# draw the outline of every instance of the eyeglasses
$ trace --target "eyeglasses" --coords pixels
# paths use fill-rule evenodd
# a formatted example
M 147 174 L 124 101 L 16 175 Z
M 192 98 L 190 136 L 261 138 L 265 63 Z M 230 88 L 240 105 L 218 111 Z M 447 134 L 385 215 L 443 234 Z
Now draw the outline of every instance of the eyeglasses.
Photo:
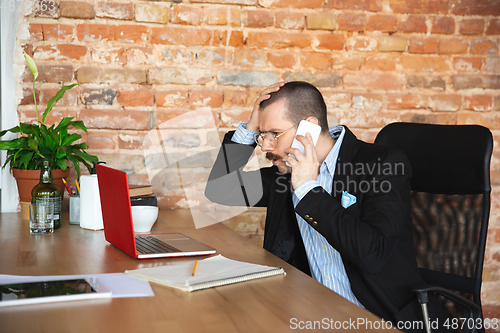
M 291 129 L 295 127 L 296 126 L 292 126 L 292 127 L 280 133 L 281 132 L 265 132 L 255 133 L 254 138 L 255 141 L 261 148 L 264 142 L 264 138 L 271 145 L 276 148 L 278 146 L 278 142 L 277 139 Z

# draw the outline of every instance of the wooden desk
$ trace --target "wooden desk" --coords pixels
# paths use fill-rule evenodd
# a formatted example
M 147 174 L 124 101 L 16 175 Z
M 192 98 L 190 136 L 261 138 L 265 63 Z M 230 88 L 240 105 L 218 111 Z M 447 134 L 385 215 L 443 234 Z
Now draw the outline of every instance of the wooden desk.
M 325 328 L 333 330 L 334 325 L 347 325 L 358 320 L 370 321 L 376 328 L 380 326 L 379 318 L 356 306 L 220 223 L 196 230 L 190 212 L 184 210 L 166 211 L 162 212 L 151 232 L 181 232 L 217 249 L 220 254 L 232 259 L 286 268 L 287 276 L 279 276 L 190 293 L 153 284 L 154 297 L 128 298 L 105 300 L 90 300 L 0 308 L 0 332 L 88 332 L 130 332 L 139 333 L 148 332 L 287 332 L 317 321 Z M 122 272 L 127 270 L 168 264 L 186 259 L 168 259 L 136 260 L 128 256 L 105 241 L 103 231 L 93 231 L 82 229 L 77 225 L 69 225 L 66 216 L 61 228 L 51 235 L 30 235 L 27 221 L 15 213 L 2 213 L 0 217 L 0 274 L 25 275 L 54 275 Z M 365 332 L 374 331 L 362 326 L 358 327 Z

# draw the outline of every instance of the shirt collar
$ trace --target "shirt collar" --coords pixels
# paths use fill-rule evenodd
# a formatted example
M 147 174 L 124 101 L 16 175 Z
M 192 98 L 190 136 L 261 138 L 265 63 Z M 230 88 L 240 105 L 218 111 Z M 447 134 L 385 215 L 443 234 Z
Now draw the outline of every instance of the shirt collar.
M 327 169 L 332 176 L 335 171 L 335 166 L 343 139 L 345 133 L 345 129 L 342 125 L 337 125 L 329 128 L 329 132 L 333 139 L 337 139 L 333 147 L 323 162 L 320 168 L 320 173 L 324 173 Z

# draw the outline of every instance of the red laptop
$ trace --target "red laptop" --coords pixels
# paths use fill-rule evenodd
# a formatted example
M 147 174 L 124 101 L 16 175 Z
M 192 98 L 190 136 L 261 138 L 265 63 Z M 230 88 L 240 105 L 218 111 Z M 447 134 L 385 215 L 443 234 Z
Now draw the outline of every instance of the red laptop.
M 132 257 L 141 259 L 150 258 L 175 257 L 203 255 L 216 254 L 216 250 L 204 244 L 198 242 L 184 235 L 177 233 L 135 235 L 134 232 L 128 183 L 128 178 L 125 172 L 101 165 L 97 165 L 97 173 L 100 195 L 105 237 L 108 242 Z

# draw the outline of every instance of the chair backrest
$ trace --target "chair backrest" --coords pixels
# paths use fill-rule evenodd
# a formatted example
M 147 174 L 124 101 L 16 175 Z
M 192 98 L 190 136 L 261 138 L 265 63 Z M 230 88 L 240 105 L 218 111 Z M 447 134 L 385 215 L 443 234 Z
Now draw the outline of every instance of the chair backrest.
M 427 283 L 473 295 L 473 301 L 481 307 L 480 294 L 483 265 L 490 206 L 490 162 L 493 146 L 492 134 L 487 128 L 477 125 L 443 125 L 412 123 L 392 123 L 383 128 L 376 137 L 375 143 L 400 148 L 407 156 L 412 168 L 412 213 L 415 230 L 415 244 L 417 255 L 417 261 L 424 279 Z

